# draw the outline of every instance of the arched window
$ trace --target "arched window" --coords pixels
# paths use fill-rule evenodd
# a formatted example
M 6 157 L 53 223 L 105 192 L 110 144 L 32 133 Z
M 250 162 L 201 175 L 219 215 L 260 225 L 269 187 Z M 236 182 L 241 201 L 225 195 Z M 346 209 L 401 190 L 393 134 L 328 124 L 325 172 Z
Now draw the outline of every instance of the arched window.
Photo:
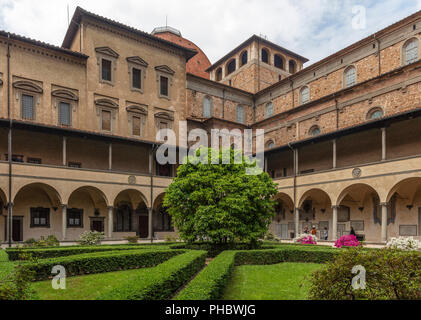
M 237 60 L 233 59 L 228 63 L 227 68 L 227 74 L 229 74 L 233 73 L 236 69 L 236 61 Z
M 283 59 L 280 55 L 276 54 L 274 57 L 274 63 L 275 67 L 279 68 L 280 69 L 284 69 L 284 63 Z
M 291 60 L 289 62 L 289 73 L 292 74 L 296 73 L 296 65 L 295 61 Z
M 273 140 L 269 140 L 266 144 L 266 149 L 273 149 L 275 146 L 275 144 Z
M 313 126 L 309 131 L 309 135 L 313 137 L 317 136 L 321 134 L 321 130 L 319 126 Z
M 405 44 L 403 48 L 404 64 L 407 65 L 415 62 L 418 61 L 418 49 L 419 43 L 418 39 L 412 39 Z
M 301 104 L 304 104 L 310 102 L 310 88 L 307 86 L 306 86 L 302 88 L 300 92 L 300 100 Z
M 243 52 L 240 57 L 241 65 L 242 66 L 246 65 L 248 61 L 248 52 L 247 50 Z
M 212 117 L 212 101 L 210 97 L 205 97 L 203 100 L 203 116 L 204 118 L 208 118 Z
M 261 51 L 261 58 L 262 62 L 270 64 L 269 63 L 269 54 L 268 50 L 263 48 Z
M 344 86 L 346 87 L 350 87 L 356 84 L 357 80 L 357 75 L 356 68 L 353 66 L 351 66 L 344 70 Z
M 222 68 L 218 68 L 216 72 L 216 81 L 221 81 L 222 79 Z
M 271 117 L 272 116 L 274 112 L 274 108 L 273 103 L 269 102 L 271 103 L 266 104 L 265 109 L 265 118 Z
M 384 116 L 384 112 L 382 108 L 378 107 L 377 107 L 370 110 L 367 115 L 367 120 L 376 120 L 382 118 Z
M 244 124 L 245 122 L 245 111 L 243 106 L 239 105 L 237 107 L 236 114 L 236 118 L 238 123 L 240 123 Z

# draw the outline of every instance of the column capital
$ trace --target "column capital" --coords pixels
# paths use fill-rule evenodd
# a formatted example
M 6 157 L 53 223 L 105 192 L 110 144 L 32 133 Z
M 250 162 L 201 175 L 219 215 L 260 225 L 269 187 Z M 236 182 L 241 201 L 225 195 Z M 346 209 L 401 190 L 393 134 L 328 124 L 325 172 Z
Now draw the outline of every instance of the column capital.
M 107 209 L 110 210 L 114 210 L 114 206 L 107 206 Z
M 68 207 L 68 205 L 66 204 L 62 204 L 59 206 L 63 209 Z
M 383 202 L 379 204 L 381 205 L 379 206 L 386 206 L 386 208 L 389 204 L 387 202 Z
M 338 209 L 341 207 L 339 205 L 336 205 L 332 206 L 332 209 Z
M 10 206 L 11 207 L 13 208 L 14 204 L 13 202 L 8 202 L 5 207 L 6 207 L 7 210 Z

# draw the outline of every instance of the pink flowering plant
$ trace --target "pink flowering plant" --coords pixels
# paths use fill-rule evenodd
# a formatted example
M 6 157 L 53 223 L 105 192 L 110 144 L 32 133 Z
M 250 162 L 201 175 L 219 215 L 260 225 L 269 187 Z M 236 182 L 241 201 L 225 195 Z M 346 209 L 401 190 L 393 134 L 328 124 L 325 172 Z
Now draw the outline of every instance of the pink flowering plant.
M 359 241 L 357 239 L 355 235 L 345 235 L 347 236 L 343 236 L 335 242 L 335 247 L 339 248 L 346 247 L 357 247 L 361 245 Z
M 297 243 L 304 244 L 317 245 L 317 238 L 315 236 L 306 234 L 304 234 L 295 239 L 296 244 Z

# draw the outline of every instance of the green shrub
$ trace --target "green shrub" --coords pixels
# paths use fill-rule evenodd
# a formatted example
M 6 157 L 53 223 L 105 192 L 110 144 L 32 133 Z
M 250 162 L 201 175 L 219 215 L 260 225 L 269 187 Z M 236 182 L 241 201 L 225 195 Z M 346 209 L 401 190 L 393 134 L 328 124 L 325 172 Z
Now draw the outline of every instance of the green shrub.
M 29 247 L 27 248 L 34 247 L 35 247 L 37 242 L 37 240 L 33 238 L 29 238 L 31 239 L 26 239 L 28 240 L 24 241 L 23 245 L 24 243 L 24 247 Z
M 48 247 L 56 247 L 60 245 L 60 243 L 56 236 L 52 235 L 49 236 L 45 239 L 47 240 L 45 240 Z
M 39 240 L 37 240 L 33 238 L 27 239 L 29 240 L 24 241 L 24 247 L 28 248 L 45 247 L 56 247 L 60 245 L 60 243 L 56 236 L 52 235 L 51 235 L 46 238 L 42 236 Z
M 310 276 L 311 285 L 309 295 L 310 299 L 325 300 L 351 300 L 364 299 L 375 300 L 400 300 L 421 299 L 421 254 L 417 252 L 406 252 L 392 249 L 372 250 L 363 250 L 358 248 L 343 250 L 335 260 L 329 263 L 323 268 Z M 352 286 L 352 280 L 357 275 L 352 273 L 352 269 L 356 266 L 363 266 L 366 271 L 366 289 L 362 290 L 355 290 Z
M 203 243 L 185 244 L 177 244 L 170 247 L 173 249 L 178 249 L 199 250 L 203 250 L 208 252 L 208 257 L 213 258 L 217 256 L 224 251 L 240 250 L 261 249 L 272 249 L 276 247 L 268 245 L 264 245 L 260 241 L 254 244 L 246 243 L 238 243 L 216 244 L 204 242 Z
M 91 253 L 57 258 L 53 258 L 41 260 L 37 263 L 29 263 L 25 264 L 26 268 L 35 272 L 35 276 L 34 280 L 39 281 L 48 279 L 52 277 L 51 271 L 54 266 L 61 265 L 66 269 L 66 276 L 74 276 L 126 270 L 153 267 L 186 251 L 168 250 L 132 250 L 128 251 L 116 251 Z
M 137 244 L 139 239 L 137 236 L 129 236 L 124 239 L 128 241 L 128 243 L 133 244 Z
M 105 239 L 105 236 L 103 232 L 91 231 L 86 231 L 88 232 L 84 232 L 80 237 L 79 243 L 82 245 L 97 245 L 101 243 L 101 241 Z
M 128 282 L 122 283 L 120 287 L 113 289 L 109 292 L 101 295 L 97 299 L 106 300 L 169 300 L 181 286 L 188 281 L 199 271 L 205 266 L 206 251 L 189 251 L 170 260 L 158 266 L 147 271 L 149 273 L 138 279 L 132 279 Z
M 176 300 L 218 300 L 223 294 L 223 292 L 228 282 L 234 268 L 236 251 L 225 251 L 219 255 L 194 279 L 180 293 L 176 298 Z
M 166 245 L 130 245 L 126 244 L 126 245 L 99 246 L 78 246 L 47 248 L 38 248 L 24 249 L 24 251 L 30 253 L 35 257 L 41 259 L 62 257 L 67 256 L 81 254 L 85 253 L 104 252 L 110 251 L 137 250 L 144 249 L 165 250 L 170 248 Z M 11 261 L 18 260 L 19 254 L 18 250 L 13 248 L 6 251 Z

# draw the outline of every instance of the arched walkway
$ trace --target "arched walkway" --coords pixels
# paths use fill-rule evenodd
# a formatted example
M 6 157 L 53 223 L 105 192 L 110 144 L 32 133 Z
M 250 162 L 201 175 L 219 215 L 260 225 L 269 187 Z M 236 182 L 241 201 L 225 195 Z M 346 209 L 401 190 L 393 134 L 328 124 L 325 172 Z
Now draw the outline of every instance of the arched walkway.
M 289 195 L 284 193 L 278 193 L 274 199 L 276 202 L 275 211 L 275 215 L 272 222 L 271 230 L 276 237 L 282 239 L 287 239 L 291 238 L 291 232 L 294 232 L 294 227 L 292 223 L 294 215 L 294 206 L 293 201 Z
M 128 189 L 120 192 L 114 200 L 114 229 L 115 237 L 119 233 L 133 233 L 143 239 L 148 238 L 149 232 L 149 219 L 148 204 L 145 196 L 140 191 L 132 189 Z
M 173 234 L 175 230 L 172 224 L 172 220 L 166 209 L 163 205 L 163 201 L 164 199 L 165 193 L 161 193 L 155 200 L 153 207 L 153 232 L 156 238 L 162 240 L 166 238 L 166 236 Z
M 336 201 L 338 207 L 337 212 L 337 237 L 350 234 L 351 228 L 353 228 L 360 240 L 373 241 L 378 240 L 381 234 L 381 229 L 382 209 L 380 205 L 380 197 L 376 190 L 371 185 L 360 183 L 347 186 L 339 195 Z
M 412 178 L 408 178 L 401 181 L 394 185 L 388 193 L 387 200 L 391 208 L 389 211 L 394 214 L 392 223 L 389 224 L 388 231 L 389 237 L 410 236 L 421 236 L 421 177 L 414 177 Z
M 33 238 L 38 239 L 42 236 L 46 237 L 50 235 L 54 235 L 60 239 L 61 235 L 61 230 L 60 226 L 62 217 L 60 213 L 61 211 L 62 198 L 58 191 L 52 186 L 42 183 L 32 183 L 20 188 L 16 194 L 13 201 L 13 214 L 12 229 L 11 233 L 13 241 L 18 242 Z M 6 234 L 5 239 L 8 238 Z

